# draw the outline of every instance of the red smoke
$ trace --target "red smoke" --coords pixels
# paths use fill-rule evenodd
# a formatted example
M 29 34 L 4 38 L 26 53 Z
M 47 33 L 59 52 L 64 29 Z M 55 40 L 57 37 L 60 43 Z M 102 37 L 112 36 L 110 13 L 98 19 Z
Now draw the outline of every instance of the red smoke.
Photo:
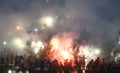
M 74 56 L 73 55 L 75 51 L 74 50 L 74 46 L 76 42 L 75 40 L 79 38 L 79 35 L 75 33 L 71 32 L 64 32 L 62 33 L 58 33 L 57 35 L 53 36 L 50 42 L 51 47 L 52 45 L 50 52 L 49 57 L 51 60 L 55 60 L 55 59 L 59 61 L 60 62 L 64 63 L 64 62 L 67 58 L 68 61 L 73 60 L 74 62 Z

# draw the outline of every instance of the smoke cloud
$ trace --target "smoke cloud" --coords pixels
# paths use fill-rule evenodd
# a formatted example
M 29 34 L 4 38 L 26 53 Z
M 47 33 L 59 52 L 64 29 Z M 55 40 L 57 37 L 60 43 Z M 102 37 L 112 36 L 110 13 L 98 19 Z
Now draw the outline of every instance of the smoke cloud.
M 29 34 L 32 34 L 27 32 L 32 32 L 33 35 L 33 32 L 34 28 L 39 28 L 40 32 L 39 34 L 35 34 L 36 37 L 37 35 L 37 39 L 41 38 L 41 36 L 42 36 L 42 39 L 51 39 L 51 37 L 60 32 L 74 32 L 80 34 L 80 41 L 86 41 L 87 43 L 91 43 L 97 45 L 95 46 L 99 46 L 105 50 L 109 52 L 111 50 L 115 47 L 114 40 L 117 39 L 117 34 L 120 29 L 119 21 L 120 19 L 119 15 L 120 15 L 119 5 L 119 1 L 101 0 L 91 0 L 93 1 L 81 0 L 50 0 L 47 2 L 44 0 L 21 0 L 23 1 L 17 0 L 10 0 L 12 1 L 6 0 L 1 0 L 0 3 L 0 33 L 1 35 L 0 36 L 1 48 L 7 47 L 2 45 L 4 40 L 10 40 L 12 36 L 13 37 L 19 36 L 17 37 L 22 38 L 22 36 L 27 37 L 28 37 L 28 41 L 32 35 Z M 56 21 L 54 26 L 52 27 L 54 28 L 47 28 L 47 31 L 41 30 L 41 24 L 39 24 L 39 20 L 44 16 L 51 16 L 56 17 Z M 21 23 L 23 28 L 25 28 L 21 31 L 17 31 L 16 29 L 16 26 L 20 24 L 18 23 Z M 8 33 L 13 33 L 12 35 L 8 35 Z M 43 33 L 44 31 L 44 35 L 43 37 L 42 35 Z M 73 36 L 69 35 L 72 37 L 75 37 Z

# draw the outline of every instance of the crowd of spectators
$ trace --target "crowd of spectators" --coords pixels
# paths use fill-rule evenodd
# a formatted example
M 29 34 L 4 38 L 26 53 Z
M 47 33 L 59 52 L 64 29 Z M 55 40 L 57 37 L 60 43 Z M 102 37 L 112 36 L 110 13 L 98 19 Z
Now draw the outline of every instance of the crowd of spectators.
M 21 70 L 21 73 L 120 73 L 120 60 L 117 62 L 113 61 L 109 62 L 105 59 L 103 58 L 104 59 L 97 57 L 94 61 L 93 59 L 86 64 L 85 60 L 83 59 L 86 59 L 82 57 L 81 61 L 76 59 L 73 64 L 73 62 L 71 59 L 70 62 L 67 58 L 64 63 L 62 63 L 57 60 L 53 60 L 53 61 L 46 59 L 41 59 L 43 60 L 36 58 L 31 57 L 33 56 L 26 57 L 25 55 L 23 56 L 9 56 L 9 55 L 5 57 L 1 56 L 0 59 L 0 73 L 9 73 L 10 70 L 12 71 L 10 73 L 13 73 L 13 71 L 16 71 L 16 73 L 20 73 Z

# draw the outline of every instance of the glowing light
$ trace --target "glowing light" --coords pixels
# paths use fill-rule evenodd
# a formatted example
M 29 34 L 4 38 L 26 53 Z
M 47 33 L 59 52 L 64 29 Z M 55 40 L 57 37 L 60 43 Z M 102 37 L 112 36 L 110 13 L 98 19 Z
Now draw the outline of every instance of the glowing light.
M 19 30 L 20 28 L 20 26 L 17 26 L 16 29 Z
M 96 55 L 100 54 L 100 50 L 99 49 L 95 49 L 95 54 L 98 54 Z
M 79 56 L 80 55 L 90 56 L 92 54 L 91 50 L 89 46 L 80 46 L 79 52 Z
M 111 52 L 111 56 L 114 56 L 114 54 L 115 53 Z
M 51 17 L 46 17 L 45 20 L 45 24 L 46 22 L 47 26 L 51 26 L 53 22 L 53 18 Z
M 52 60 L 57 60 L 63 64 L 64 64 L 64 63 L 67 58 L 68 61 L 72 61 L 70 60 L 74 61 L 74 59 L 73 55 L 75 51 L 74 51 L 73 47 L 74 43 L 73 45 L 74 39 L 78 38 L 76 37 L 70 37 L 74 34 L 72 33 L 60 33 L 56 35 L 51 39 L 50 44 L 51 45 L 50 54 L 47 56 Z
M 31 47 L 34 48 L 39 48 L 43 49 L 44 48 L 44 44 L 40 41 L 36 42 L 33 41 Z
M 12 73 L 12 70 L 8 70 L 8 73 Z
M 87 45 L 83 46 L 81 46 L 79 47 L 79 51 L 78 55 L 82 56 L 85 55 L 88 61 L 92 59 L 94 59 L 98 56 L 99 56 L 101 51 L 98 49 L 97 50 L 95 46 L 91 46 L 91 47 Z
M 41 24 L 43 25 L 42 28 L 45 27 L 43 28 L 48 27 L 52 27 L 55 21 L 55 19 L 53 17 L 49 16 L 47 17 L 42 17 L 40 21 Z
M 17 30 L 22 30 L 23 28 L 23 27 L 19 25 L 17 26 L 16 27 Z
M 39 31 L 37 30 L 39 29 L 34 29 L 35 32 Z
M 3 45 L 7 45 L 7 42 L 5 41 L 4 40 Z
M 24 48 L 25 46 L 25 45 L 24 41 L 19 38 L 15 38 L 17 39 L 13 39 L 13 41 L 12 41 L 14 46 L 18 47 L 19 48 Z
M 15 26 L 16 24 L 15 29 L 19 31 L 23 30 L 23 23 L 24 25 L 23 21 L 17 20 L 14 21 Z
M 33 41 L 31 47 L 33 48 L 33 52 L 36 54 L 41 50 L 45 49 L 44 48 L 44 44 L 40 41 L 36 42 Z
M 26 73 L 29 73 L 29 71 L 26 71 Z
M 62 51 L 61 54 L 61 56 L 65 59 L 63 60 L 70 59 L 71 57 L 70 53 L 66 51 Z
M 120 59 L 120 53 L 118 53 L 115 57 L 115 61 L 118 62 Z
M 19 72 L 22 73 L 22 71 Z
M 119 45 L 120 43 L 120 39 L 118 43 Z
M 33 50 L 36 55 L 38 53 L 40 49 L 38 48 L 36 48 Z
M 59 48 L 59 43 L 60 43 L 58 39 L 55 38 L 51 40 L 52 47 L 53 45 L 55 48 Z

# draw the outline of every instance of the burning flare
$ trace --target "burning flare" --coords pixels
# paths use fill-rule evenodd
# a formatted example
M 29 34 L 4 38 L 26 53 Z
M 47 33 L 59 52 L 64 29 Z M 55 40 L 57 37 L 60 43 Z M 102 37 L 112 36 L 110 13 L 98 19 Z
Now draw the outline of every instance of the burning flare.
M 52 46 L 50 51 L 50 55 L 49 56 L 51 60 L 55 60 L 55 59 L 59 61 L 60 62 L 64 63 L 65 60 L 69 60 L 67 61 L 73 60 L 74 62 L 74 55 L 73 57 L 74 52 L 74 48 L 75 40 L 78 39 L 79 35 L 78 35 L 75 33 L 70 33 L 72 32 L 68 33 L 65 32 L 61 33 L 60 33 L 56 35 L 51 39 L 50 44 Z

